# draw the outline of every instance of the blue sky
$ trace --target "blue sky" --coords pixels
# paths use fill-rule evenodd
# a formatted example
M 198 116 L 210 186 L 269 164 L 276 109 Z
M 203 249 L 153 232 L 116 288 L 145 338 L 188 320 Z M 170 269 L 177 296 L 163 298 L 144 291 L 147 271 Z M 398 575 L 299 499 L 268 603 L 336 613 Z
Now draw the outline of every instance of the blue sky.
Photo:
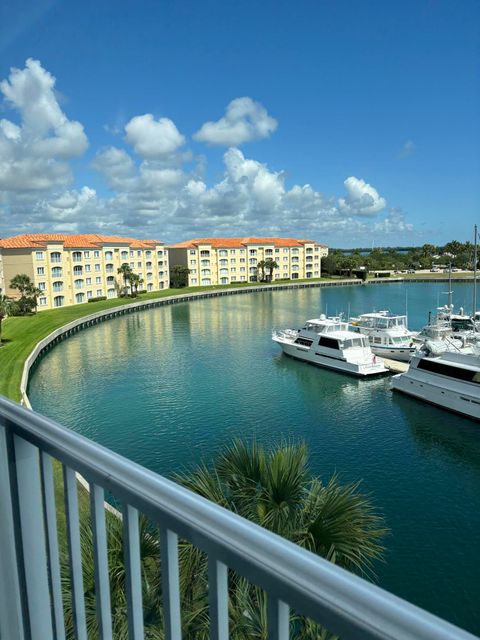
M 0 236 L 29 231 L 95 231 L 157 238 L 168 242 L 209 235 L 287 235 L 312 238 L 334 247 L 436 243 L 471 239 L 475 222 L 480 224 L 480 3 L 476 1 L 388 1 L 245 2 L 217 1 L 187 2 L 61 2 L 20 0 L 0 6 L 0 200 Z

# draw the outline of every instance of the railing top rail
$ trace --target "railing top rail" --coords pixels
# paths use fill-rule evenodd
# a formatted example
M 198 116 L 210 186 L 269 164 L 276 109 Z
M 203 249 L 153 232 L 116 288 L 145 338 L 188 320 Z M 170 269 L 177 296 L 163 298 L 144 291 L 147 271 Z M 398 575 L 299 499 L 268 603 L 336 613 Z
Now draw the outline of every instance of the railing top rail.
M 29 441 L 79 472 L 89 480 L 113 492 L 116 497 L 142 511 L 148 516 L 186 539 L 287 603 L 299 613 L 309 616 L 344 638 L 375 638 L 403 640 L 473 640 L 474 636 L 418 608 L 276 535 L 248 521 L 48 419 L 0 396 L 0 423 L 17 435 Z

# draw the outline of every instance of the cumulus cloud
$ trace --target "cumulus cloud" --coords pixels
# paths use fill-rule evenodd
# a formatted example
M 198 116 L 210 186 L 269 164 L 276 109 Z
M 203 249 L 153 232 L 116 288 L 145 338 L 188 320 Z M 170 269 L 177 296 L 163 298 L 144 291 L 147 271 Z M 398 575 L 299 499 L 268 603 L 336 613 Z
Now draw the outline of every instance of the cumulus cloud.
M 0 91 L 4 98 L 6 106 L 16 111 L 20 117 L 20 126 L 7 119 L 0 120 L 0 190 L 12 192 L 31 191 L 40 191 L 68 184 L 72 180 L 72 176 L 68 160 L 82 155 L 88 146 L 88 141 L 82 126 L 79 122 L 69 120 L 60 108 L 54 92 L 55 78 L 42 67 L 39 61 L 28 59 L 24 70 L 12 69 L 8 79 L 0 82 Z
M 352 176 L 343 181 L 348 194 L 346 198 L 340 198 L 338 202 L 340 210 L 344 213 L 356 216 L 374 216 L 385 208 L 386 204 L 386 200 L 380 196 L 375 188 L 361 179 Z
M 178 130 L 173 121 L 167 118 L 162 118 L 155 120 L 152 114 L 145 114 L 131 119 L 125 127 L 126 134 L 125 141 L 132 145 L 137 154 L 145 158 L 151 159 L 162 158 L 176 152 L 185 142 L 185 138 Z
M 346 192 L 344 196 L 325 195 L 309 184 L 287 186 L 285 172 L 246 156 L 235 145 L 226 150 L 223 157 L 223 175 L 212 185 L 205 181 L 205 157 L 197 158 L 193 167 L 186 165 L 185 139 L 171 120 L 146 114 L 132 118 L 125 127 L 125 140 L 137 154 L 116 146 L 99 149 L 91 165 L 103 178 L 111 194 L 102 195 L 87 185 L 75 189 L 69 186 L 72 176 L 69 160 L 83 154 L 88 143 L 81 124 L 68 119 L 61 109 L 54 93 L 55 80 L 37 61 L 29 60 L 23 70 L 12 70 L 9 78 L 0 84 L 6 104 L 18 113 L 18 120 L 0 119 L 0 236 L 31 231 L 98 232 L 160 238 L 168 242 L 201 235 L 276 235 L 299 236 L 328 240 L 329 234 L 355 240 L 370 233 L 410 233 L 412 227 L 401 210 L 391 209 L 385 213 L 386 202 L 374 186 L 352 175 L 343 182 Z M 216 123 L 206 123 L 196 137 L 215 144 L 240 143 L 269 135 L 277 125 L 262 106 L 248 98 L 239 98 L 230 104 L 224 117 Z
M 249 97 L 241 97 L 233 100 L 227 107 L 225 115 L 216 122 L 211 121 L 204 123 L 200 129 L 192 136 L 195 140 L 214 145 L 236 146 L 254 140 L 268 137 L 277 129 L 277 121 L 269 115 L 263 106 Z

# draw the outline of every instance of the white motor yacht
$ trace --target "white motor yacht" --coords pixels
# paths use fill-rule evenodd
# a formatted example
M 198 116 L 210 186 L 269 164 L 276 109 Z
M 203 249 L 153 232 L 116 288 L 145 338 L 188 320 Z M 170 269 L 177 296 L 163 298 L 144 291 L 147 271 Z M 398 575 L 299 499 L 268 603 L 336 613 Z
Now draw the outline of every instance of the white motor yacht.
M 387 311 L 379 311 L 363 314 L 350 320 L 350 324 L 353 330 L 367 336 L 373 353 L 382 357 L 396 360 L 408 362 L 417 348 L 413 345 L 413 338 L 414 334 L 407 329 L 407 317 L 404 315 L 394 315 Z
M 477 354 L 449 351 L 440 352 L 444 344 L 427 341 L 423 347 L 413 357 L 407 372 L 393 376 L 391 382 L 392 389 L 397 390 L 429 403 L 437 405 L 448 410 L 480 420 L 480 358 Z
M 373 354 L 366 337 L 349 330 L 348 324 L 338 317 L 330 318 L 322 315 L 317 319 L 308 320 L 302 329 L 297 330 L 289 329 L 272 332 L 272 339 L 279 344 L 286 354 L 311 363 L 339 371 L 362 377 L 370 376 L 387 372 L 382 359 Z

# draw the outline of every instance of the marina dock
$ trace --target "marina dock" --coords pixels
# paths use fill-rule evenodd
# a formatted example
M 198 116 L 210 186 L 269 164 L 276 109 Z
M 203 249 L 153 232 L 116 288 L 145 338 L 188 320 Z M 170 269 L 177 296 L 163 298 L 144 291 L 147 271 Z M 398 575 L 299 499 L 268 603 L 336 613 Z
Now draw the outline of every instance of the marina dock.
M 403 373 L 407 371 L 409 367 L 409 363 L 383 358 L 385 367 L 393 373 Z

